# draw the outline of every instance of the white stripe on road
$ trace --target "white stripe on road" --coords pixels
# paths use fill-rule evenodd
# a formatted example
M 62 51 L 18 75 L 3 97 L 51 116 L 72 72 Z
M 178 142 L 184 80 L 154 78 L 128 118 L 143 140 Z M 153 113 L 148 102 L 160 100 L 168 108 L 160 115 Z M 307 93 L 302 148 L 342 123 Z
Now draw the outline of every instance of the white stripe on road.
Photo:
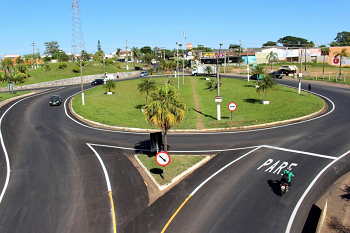
M 324 155 L 308 152 L 300 151 L 289 149 L 288 149 L 277 147 L 265 145 L 262 146 L 262 147 L 274 149 L 288 152 L 296 153 L 300 154 L 304 154 L 313 156 L 318 157 L 330 159 L 334 159 L 333 160 L 338 158 L 339 157 L 327 156 L 329 155 Z
M 299 209 L 301 204 L 305 198 L 308 193 L 320 177 L 325 171 L 335 163 L 350 153 L 350 150 L 348 151 L 327 165 L 314 179 L 310 184 L 301 197 L 298 202 L 294 209 L 290 218 L 285 232 L 288 233 L 290 232 L 291 228 L 295 218 L 296 214 Z

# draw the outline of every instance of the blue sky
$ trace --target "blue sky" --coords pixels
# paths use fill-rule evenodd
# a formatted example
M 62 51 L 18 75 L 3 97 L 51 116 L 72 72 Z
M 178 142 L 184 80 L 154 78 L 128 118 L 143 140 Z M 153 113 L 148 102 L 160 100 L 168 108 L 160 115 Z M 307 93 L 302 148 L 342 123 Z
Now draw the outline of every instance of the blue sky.
M 175 0 L 81 0 L 80 5 L 82 25 L 86 51 L 91 52 L 97 51 L 97 41 L 100 40 L 102 49 L 108 54 L 119 48 L 125 49 L 125 43 L 128 39 L 128 47 L 140 47 L 144 46 L 173 48 L 177 47 L 175 42 L 183 43 L 182 31 L 187 36 L 183 44 L 192 43 L 195 47 L 199 44 L 213 48 L 219 48 L 219 43 L 223 42 L 223 48 L 228 48 L 229 44 L 239 44 L 240 39 L 243 48 L 252 47 L 259 47 L 267 41 L 275 41 L 285 36 L 301 37 L 318 44 L 327 44 L 333 41 L 338 32 L 350 31 L 350 0 L 331 1 L 321 0 L 267 1 L 256 0 L 246 1 L 222 0 L 217 2 L 206 0 Z M 34 41 L 36 51 L 42 54 L 45 49 L 44 42 L 57 41 L 61 49 L 69 53 L 71 49 L 71 0 L 37 0 L 33 1 L 21 0 L 0 0 L 1 5 L 0 18 L 0 55 L 17 53 L 22 55 L 32 53 L 33 49 L 31 45 Z

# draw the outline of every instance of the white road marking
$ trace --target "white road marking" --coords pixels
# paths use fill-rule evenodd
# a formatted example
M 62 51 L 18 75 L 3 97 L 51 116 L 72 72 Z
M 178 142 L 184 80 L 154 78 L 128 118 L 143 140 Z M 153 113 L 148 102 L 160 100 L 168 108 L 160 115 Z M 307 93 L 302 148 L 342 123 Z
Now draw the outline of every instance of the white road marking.
M 324 155 L 308 152 L 301 151 L 289 149 L 277 147 L 265 145 L 262 145 L 262 147 L 274 149 L 283 151 L 295 153 L 308 155 L 318 157 L 330 159 L 337 159 L 337 157 L 330 156 L 326 155 Z
M 320 177 L 325 171 L 335 163 L 347 155 L 350 154 L 350 150 L 349 150 L 339 157 L 330 163 L 324 168 L 320 171 L 320 172 L 313 180 L 309 185 L 307 189 L 306 189 L 296 205 L 292 213 L 290 218 L 285 232 L 288 233 L 290 232 L 291 228 L 295 218 L 297 212 L 300 207 L 301 204 L 305 198 L 308 193 Z

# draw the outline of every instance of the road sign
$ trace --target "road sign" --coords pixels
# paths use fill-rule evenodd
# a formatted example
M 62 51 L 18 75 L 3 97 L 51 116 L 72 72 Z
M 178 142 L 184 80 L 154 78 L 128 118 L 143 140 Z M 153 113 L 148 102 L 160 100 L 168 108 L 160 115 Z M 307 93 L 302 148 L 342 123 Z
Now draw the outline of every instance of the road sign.
M 231 112 L 235 111 L 237 108 L 237 107 L 236 103 L 232 102 L 230 104 L 229 102 L 228 108 Z
M 157 153 L 155 157 L 155 159 L 158 165 L 163 166 L 163 167 L 168 165 L 170 162 L 170 157 L 168 153 L 166 152 L 162 151 L 158 153 Z

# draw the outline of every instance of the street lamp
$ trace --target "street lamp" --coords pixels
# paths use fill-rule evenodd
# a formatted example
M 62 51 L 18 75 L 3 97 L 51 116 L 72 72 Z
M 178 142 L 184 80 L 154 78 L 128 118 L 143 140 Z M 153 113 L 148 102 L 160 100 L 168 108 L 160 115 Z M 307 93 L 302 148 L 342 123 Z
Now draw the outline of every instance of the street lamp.
M 176 66 L 175 77 L 176 79 L 176 75 L 178 70 L 178 42 L 176 42 L 176 48 L 177 52 L 176 59 Z M 179 79 L 177 76 L 178 80 L 178 90 L 179 88 Z
M 219 53 L 217 57 L 217 95 L 215 99 L 215 102 L 217 102 L 217 120 L 221 120 L 221 113 L 220 106 L 220 102 L 222 102 L 222 97 L 220 95 L 220 79 L 219 68 L 219 64 L 218 60 L 220 55 L 221 49 L 221 47 L 223 44 L 221 41 L 220 46 Z

